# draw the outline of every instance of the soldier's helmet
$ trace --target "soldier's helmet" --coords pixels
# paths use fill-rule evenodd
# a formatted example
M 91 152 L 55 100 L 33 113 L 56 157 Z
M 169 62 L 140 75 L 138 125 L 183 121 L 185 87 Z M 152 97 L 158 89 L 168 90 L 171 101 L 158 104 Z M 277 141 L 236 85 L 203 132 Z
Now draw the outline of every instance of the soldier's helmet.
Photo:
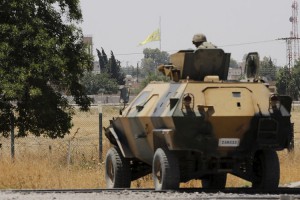
M 199 34 L 195 34 L 193 37 L 192 43 L 193 41 L 193 43 L 198 42 L 206 42 L 207 40 L 205 35 L 201 33 L 197 33 Z

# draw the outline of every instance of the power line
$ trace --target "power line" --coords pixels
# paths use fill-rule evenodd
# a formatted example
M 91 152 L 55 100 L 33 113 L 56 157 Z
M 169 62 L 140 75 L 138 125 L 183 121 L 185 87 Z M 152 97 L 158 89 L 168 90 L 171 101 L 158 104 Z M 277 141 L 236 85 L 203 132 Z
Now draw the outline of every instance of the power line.
M 247 45 L 256 44 L 267 43 L 276 41 L 274 38 L 273 40 L 269 40 L 259 41 L 252 42 L 240 43 L 232 44 L 224 45 L 220 45 L 220 47 L 224 47 L 235 46 L 240 46 Z
M 231 44 L 223 45 L 219 45 L 219 47 L 227 47 L 242 46 L 246 45 L 259 44 L 263 43 L 276 42 L 279 40 L 277 39 L 274 39 L 270 40 L 256 41 L 252 42 L 240 43 Z M 135 53 L 123 53 L 115 54 L 116 56 L 120 56 L 135 55 L 141 55 L 144 53 L 133 52 Z M 178 49 L 176 50 L 170 50 L 164 51 L 169 53 L 171 52 L 175 52 L 179 50 Z
M 114 54 L 120 56 L 130 55 L 133 55 L 144 54 L 142 53 L 122 53 L 118 54 Z

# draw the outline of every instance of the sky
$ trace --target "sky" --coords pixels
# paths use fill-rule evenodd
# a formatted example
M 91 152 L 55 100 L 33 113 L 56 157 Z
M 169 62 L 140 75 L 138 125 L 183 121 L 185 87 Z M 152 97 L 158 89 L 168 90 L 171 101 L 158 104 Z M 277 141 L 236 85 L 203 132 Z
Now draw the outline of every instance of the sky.
M 140 62 L 143 57 L 143 48 L 160 48 L 160 42 L 151 42 L 141 46 L 137 45 L 141 42 L 150 34 L 161 26 L 161 50 L 166 51 L 170 54 L 177 52 L 178 50 L 195 48 L 192 42 L 192 38 L 195 33 L 204 33 L 209 41 L 221 48 L 227 53 L 231 53 L 231 57 L 238 61 L 242 61 L 244 55 L 250 52 L 259 52 L 261 59 L 265 56 L 272 58 L 276 65 L 282 66 L 286 64 L 286 44 L 284 40 L 275 40 L 279 38 L 289 37 L 292 29 L 292 24 L 289 20 L 292 14 L 292 0 L 180 0 L 153 0 L 149 1 L 141 0 L 81 0 L 81 6 L 83 17 L 83 21 L 79 26 L 82 28 L 84 35 L 93 36 L 93 43 L 94 55 L 96 55 L 95 50 L 103 48 L 108 56 L 112 50 L 116 58 L 120 61 L 122 66 L 135 66 Z

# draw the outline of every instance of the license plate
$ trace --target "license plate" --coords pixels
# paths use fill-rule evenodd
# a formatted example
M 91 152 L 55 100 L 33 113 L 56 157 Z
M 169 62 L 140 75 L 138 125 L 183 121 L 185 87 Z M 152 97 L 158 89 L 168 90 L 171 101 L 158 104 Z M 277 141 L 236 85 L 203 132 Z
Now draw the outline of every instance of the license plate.
M 238 138 L 220 138 L 219 141 L 219 146 L 222 147 L 238 147 L 240 144 L 240 139 Z

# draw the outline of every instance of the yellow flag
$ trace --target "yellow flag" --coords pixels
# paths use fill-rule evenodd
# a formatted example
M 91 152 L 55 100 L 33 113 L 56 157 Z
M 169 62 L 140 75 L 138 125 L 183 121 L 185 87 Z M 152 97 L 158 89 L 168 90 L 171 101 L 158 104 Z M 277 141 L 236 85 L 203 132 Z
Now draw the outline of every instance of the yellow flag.
M 143 45 L 150 42 L 155 41 L 160 41 L 160 32 L 158 28 L 157 30 L 156 30 L 148 36 L 145 40 L 140 43 L 139 44 L 139 45 Z

